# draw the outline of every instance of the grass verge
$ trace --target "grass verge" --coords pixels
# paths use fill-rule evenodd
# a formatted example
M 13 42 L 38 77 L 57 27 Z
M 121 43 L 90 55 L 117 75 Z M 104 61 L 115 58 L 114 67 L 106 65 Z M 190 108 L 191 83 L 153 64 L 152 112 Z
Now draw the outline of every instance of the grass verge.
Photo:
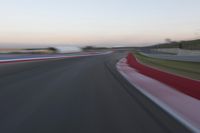
M 162 70 L 173 73 L 179 75 L 180 75 L 191 78 L 196 80 L 200 80 L 200 62 L 192 62 L 178 61 L 166 60 L 160 59 L 149 57 L 139 53 L 135 53 L 136 56 L 138 60 L 142 63 L 153 67 L 158 68 L 161 70 Z

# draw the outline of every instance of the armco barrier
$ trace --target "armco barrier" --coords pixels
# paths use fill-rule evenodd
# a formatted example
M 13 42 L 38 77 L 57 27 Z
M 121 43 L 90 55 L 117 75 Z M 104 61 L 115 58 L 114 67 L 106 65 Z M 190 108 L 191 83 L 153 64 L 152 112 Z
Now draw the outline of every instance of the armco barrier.
M 156 69 L 150 67 L 142 64 L 138 62 L 135 56 L 131 53 L 129 53 L 127 57 L 127 62 L 129 65 L 130 66 L 134 68 L 139 72 L 143 74 L 153 78 L 170 86 L 184 93 L 200 100 L 200 81 L 198 81 L 194 80 L 179 76 Z

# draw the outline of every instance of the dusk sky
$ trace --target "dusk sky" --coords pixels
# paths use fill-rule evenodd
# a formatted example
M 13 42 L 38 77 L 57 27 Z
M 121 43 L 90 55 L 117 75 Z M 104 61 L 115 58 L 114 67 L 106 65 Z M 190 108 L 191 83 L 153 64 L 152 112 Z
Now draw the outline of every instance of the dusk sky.
M 200 34 L 200 0 L 124 0 L 0 0 L 0 45 L 7 45 L 21 44 L 28 45 L 34 44 L 43 45 L 51 44 L 90 45 L 126 45 L 139 46 L 162 42 L 163 42 L 165 38 L 170 38 L 173 40 L 178 40 L 197 39 Z

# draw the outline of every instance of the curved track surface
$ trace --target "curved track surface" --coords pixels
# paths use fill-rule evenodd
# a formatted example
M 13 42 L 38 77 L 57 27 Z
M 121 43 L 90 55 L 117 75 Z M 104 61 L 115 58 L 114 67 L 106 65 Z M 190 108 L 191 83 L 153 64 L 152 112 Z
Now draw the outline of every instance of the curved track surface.
M 116 53 L 113 54 L 89 57 L 82 57 L 70 59 L 59 59 L 21 63 L 7 64 L 0 64 L 0 132 L 5 133 L 67 133 L 123 133 L 144 132 L 148 133 L 177 132 L 190 132 L 173 118 L 144 96 L 133 87 L 116 71 L 115 64 L 118 59 L 124 54 Z

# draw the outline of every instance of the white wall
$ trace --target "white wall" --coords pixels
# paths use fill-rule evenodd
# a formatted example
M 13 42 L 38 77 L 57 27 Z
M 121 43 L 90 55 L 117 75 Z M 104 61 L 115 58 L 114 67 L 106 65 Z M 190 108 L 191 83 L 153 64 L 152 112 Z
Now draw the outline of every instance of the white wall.
M 59 47 L 55 47 L 59 52 L 60 53 L 65 53 L 78 52 L 82 51 L 83 50 L 79 47 L 75 46 L 57 46 Z

